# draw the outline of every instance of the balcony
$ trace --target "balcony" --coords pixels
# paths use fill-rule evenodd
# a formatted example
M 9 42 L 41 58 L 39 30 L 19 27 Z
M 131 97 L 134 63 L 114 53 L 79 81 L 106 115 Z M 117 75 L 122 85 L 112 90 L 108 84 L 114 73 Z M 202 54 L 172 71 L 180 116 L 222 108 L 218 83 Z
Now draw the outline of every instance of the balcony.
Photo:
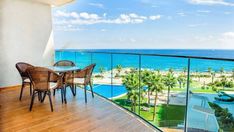
M 127 52 L 87 50 L 82 51 L 78 50 L 56 50 L 54 57 L 53 22 L 51 14 L 52 7 L 57 6 L 61 6 L 75 0 L 35 0 L 31 1 L 13 0 L 4 0 L 0 1 L 1 9 L 1 22 L 0 27 L 1 31 L 0 74 L 0 131 L 164 131 L 168 132 L 173 131 L 198 132 L 215 131 L 234 131 L 234 120 L 233 116 L 234 112 L 234 59 L 229 56 L 225 58 L 200 57 L 192 56 Z M 20 91 L 19 86 L 21 79 L 16 70 L 15 65 L 18 61 L 27 62 L 36 66 L 52 66 L 54 62 L 61 60 L 72 60 L 78 67 L 83 68 L 92 63 L 97 64 L 92 77 L 92 81 L 94 85 L 95 99 L 89 98 L 86 105 L 84 99 L 83 90 L 78 88 L 78 96 L 74 97 L 67 91 L 67 104 L 61 104 L 61 98 L 59 93 L 52 99 L 55 107 L 54 112 L 50 112 L 48 99 L 42 104 L 35 101 L 33 112 L 28 111 L 30 100 L 30 95 L 26 89 L 22 101 L 18 101 L 18 96 Z M 163 26 L 157 25 L 156 20 L 161 19 L 161 15 L 150 14 L 146 17 L 139 14 L 132 13 L 128 15 L 120 14 L 115 16 L 106 18 L 106 13 L 102 14 L 90 14 L 83 12 L 82 19 L 86 22 L 86 15 L 91 15 L 98 21 L 93 23 L 93 17 L 90 20 L 92 24 L 115 23 L 115 24 L 140 23 L 147 20 L 147 23 L 155 22 L 157 26 L 164 27 L 161 31 L 167 31 L 168 25 L 162 20 Z M 230 26 L 232 21 L 229 16 L 225 19 L 220 19 L 216 22 L 207 17 L 214 24 L 200 24 L 188 23 L 189 25 L 180 27 L 194 27 L 201 26 L 200 31 L 195 33 L 202 33 L 205 25 L 214 34 L 221 34 L 220 39 L 209 35 L 208 38 L 217 38 L 217 40 L 230 40 L 230 46 L 220 48 L 231 48 L 233 40 L 233 32 L 227 32 L 221 33 L 213 31 L 220 29 L 220 31 L 229 30 L 228 26 L 224 28 L 220 23 Z M 81 14 L 71 11 L 65 12 L 60 12 L 60 17 L 71 17 L 78 18 Z M 133 18 L 133 21 L 125 21 L 119 22 L 124 16 Z M 102 4 L 86 3 L 86 5 L 103 8 Z M 93 33 L 85 35 L 81 33 L 79 37 L 88 36 L 87 41 L 91 39 Z M 62 22 L 69 30 L 73 30 L 73 26 Z M 216 4 L 223 5 L 233 5 L 226 2 L 216 2 Z M 194 13 L 208 13 L 211 11 L 199 11 L 197 9 Z M 130 42 L 134 44 L 136 40 L 130 36 Z M 219 12 L 215 18 L 224 17 Z M 178 14 L 181 18 L 186 15 L 180 12 Z M 194 45 L 198 45 L 198 49 L 202 43 L 196 43 L 194 40 Z M 100 31 L 109 34 L 105 29 L 100 29 Z M 161 37 L 168 41 L 163 32 Z M 187 32 L 180 38 L 187 38 Z M 171 21 L 171 16 L 163 17 Z M 167 8 L 170 6 L 164 5 L 160 8 Z M 170 37 L 174 31 L 168 31 Z M 157 10 L 159 10 L 155 5 L 151 6 Z M 122 26 L 124 34 L 128 34 Z M 230 15 L 226 10 L 223 14 Z M 180 34 L 179 30 L 176 30 L 176 34 Z M 139 16 L 142 20 L 135 19 Z M 170 25 L 173 30 L 175 25 Z M 190 37 L 195 37 L 192 32 Z M 187 9 L 194 6 L 186 6 Z M 81 41 L 80 44 L 88 44 Z M 209 41 L 213 48 L 213 42 Z M 217 29 L 213 30 L 215 24 Z M 139 30 L 138 33 L 145 34 Z M 93 35 L 98 38 L 97 33 Z M 155 37 L 152 31 L 152 38 Z M 114 44 L 119 43 L 113 40 Z M 172 10 L 173 15 L 176 10 Z M 192 18 L 190 22 L 195 22 Z M 76 30 L 80 30 L 80 28 L 74 28 Z M 203 34 L 205 39 L 207 34 Z M 181 21 L 176 22 L 180 25 Z M 181 7 L 177 6 L 179 11 Z M 180 31 L 189 31 L 185 29 Z M 63 49 L 67 46 L 61 46 Z M 102 17 L 106 19 L 98 19 Z M 199 36 L 197 40 L 201 40 Z M 109 40 L 105 41 L 109 44 Z M 232 50 L 226 52 L 234 52 Z M 171 6 L 175 7 L 173 3 Z M 110 28 L 112 31 L 112 24 Z M 127 41 L 122 44 L 128 43 Z
M 97 63 L 92 79 L 96 96 L 93 100 L 88 93 L 88 103 L 85 105 L 83 90 L 78 88 L 77 95 L 74 97 L 71 92 L 67 92 L 67 105 L 61 104 L 61 98 L 59 93 L 52 99 L 55 107 L 55 111 L 51 113 L 48 106 L 50 101 L 46 100 L 43 105 L 36 101 L 32 112 L 28 112 L 28 106 L 30 102 L 29 90 L 25 90 L 23 98 L 21 102 L 16 98 L 20 91 L 19 87 L 5 89 L 1 89 L 0 94 L 1 105 L 0 114 L 1 114 L 0 127 L 1 131 L 34 131 L 32 130 L 43 131 L 47 130 L 54 131 L 155 131 L 166 131 L 170 132 L 177 131 L 186 131 L 191 132 L 202 131 L 233 131 L 233 113 L 234 109 L 233 105 L 234 101 L 233 86 L 233 72 L 232 68 L 234 65 L 233 59 L 228 59 L 174 55 L 154 54 L 149 54 L 95 51 L 89 50 L 82 51 L 76 50 L 55 50 L 55 61 L 64 60 L 70 60 L 76 63 L 78 67 L 83 68 L 91 63 Z

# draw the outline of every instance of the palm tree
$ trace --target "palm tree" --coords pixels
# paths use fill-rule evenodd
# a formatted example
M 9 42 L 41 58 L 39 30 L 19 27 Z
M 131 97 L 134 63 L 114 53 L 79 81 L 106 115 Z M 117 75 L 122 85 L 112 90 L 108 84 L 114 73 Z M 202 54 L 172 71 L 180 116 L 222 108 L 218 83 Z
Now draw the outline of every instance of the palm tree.
M 208 73 L 210 74 L 212 82 L 213 84 L 215 73 L 213 72 L 211 67 L 208 68 Z
M 234 80 L 234 69 L 232 69 L 232 77 Z
M 177 80 L 179 83 L 179 87 L 182 88 L 182 84 L 184 86 L 186 82 L 186 77 L 185 79 L 184 75 L 179 75 L 177 79 Z
M 132 103 L 131 107 L 131 110 L 134 112 L 136 112 L 136 103 L 139 98 L 139 92 L 136 90 L 130 90 L 129 92 L 128 90 L 127 97 L 130 101 L 131 99 L 131 105 Z
M 125 76 L 124 76 L 123 80 L 123 84 L 126 88 L 128 92 L 127 91 L 127 96 L 130 101 L 131 99 L 132 104 L 131 102 L 132 106 L 131 104 L 131 108 L 135 113 L 135 109 L 137 100 L 140 100 L 138 99 L 143 98 L 142 93 L 143 85 L 140 81 L 139 83 L 139 73 L 137 72 L 133 72 L 135 73 L 130 73 Z
M 122 71 L 122 66 L 120 64 L 116 66 L 116 67 L 118 74 L 117 72 L 116 77 L 118 77 L 119 76 L 121 71 Z
M 215 72 L 213 72 L 211 73 L 212 79 L 212 84 L 214 82 Z
M 184 67 L 183 70 L 184 75 L 186 75 L 187 69 L 187 67 Z
M 134 73 L 138 70 L 136 68 L 130 68 L 130 73 Z
M 220 81 L 223 88 L 224 91 L 224 88 L 228 80 L 227 79 L 225 76 L 222 76 L 222 79 Z
M 154 72 L 150 78 L 151 83 L 150 84 L 149 86 L 151 91 L 154 92 L 155 92 L 154 107 L 153 117 L 153 121 L 154 121 L 156 113 L 156 107 L 158 95 L 158 92 L 162 92 L 163 87 L 162 76 L 160 74 L 156 74 Z
M 99 67 L 99 71 L 101 76 L 103 77 L 103 74 L 105 71 L 104 67 L 100 66 L 102 67 Z
M 211 74 L 212 70 L 211 66 L 210 68 L 209 66 L 207 71 L 209 71 L 207 72 Z
M 221 66 L 220 71 L 221 76 L 222 76 L 224 72 L 224 68 L 222 67 Z
M 168 70 L 168 72 L 173 74 L 174 70 L 175 69 L 171 68 Z
M 160 74 L 160 70 L 158 69 L 154 70 L 159 74 Z M 233 70 L 234 70 L 234 69 L 233 68 Z
M 164 85 L 168 87 L 168 93 L 167 102 L 167 106 L 169 104 L 169 100 L 170 90 L 171 88 L 175 87 L 176 83 L 176 78 L 173 76 L 175 75 L 170 72 L 167 72 L 169 73 L 165 76 L 164 81 Z
M 151 86 L 150 88 L 151 83 L 152 83 L 150 79 L 151 79 L 151 77 L 154 73 L 148 70 L 144 70 L 142 73 L 142 78 L 143 84 L 147 86 L 147 90 L 148 100 L 147 98 L 148 102 L 148 105 L 150 105 L 150 94 L 151 88 L 150 90 Z
M 195 73 L 196 73 L 196 77 L 198 77 L 198 81 L 200 82 L 200 75 L 198 70 L 196 70 Z

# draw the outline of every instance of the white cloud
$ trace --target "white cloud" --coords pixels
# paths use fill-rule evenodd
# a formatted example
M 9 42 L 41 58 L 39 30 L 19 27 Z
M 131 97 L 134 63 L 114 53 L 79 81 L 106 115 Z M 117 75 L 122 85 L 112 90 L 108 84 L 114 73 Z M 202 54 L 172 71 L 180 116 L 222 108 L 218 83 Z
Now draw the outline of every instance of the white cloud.
M 104 5 L 100 3 L 89 3 L 90 6 L 94 6 L 100 8 L 104 8 Z
M 196 4 L 209 5 L 219 5 L 230 6 L 234 6 L 234 3 L 228 2 L 224 0 L 189 0 L 192 4 Z
M 208 10 L 197 10 L 198 13 L 210 13 L 212 11 Z
M 137 42 L 136 41 L 136 39 L 132 38 L 130 38 L 130 42 L 133 43 Z
M 102 32 L 106 32 L 108 30 L 104 29 L 99 30 Z
M 137 18 L 139 16 L 137 14 L 133 13 L 129 14 L 129 16 L 133 18 Z
M 130 13 L 129 16 L 129 17 L 137 19 L 141 19 L 146 20 L 148 18 L 145 16 L 140 16 L 134 13 Z
M 227 11 L 223 13 L 226 15 L 229 15 L 233 13 Z
M 70 25 L 58 25 L 60 26 L 56 26 L 55 29 L 55 30 L 60 31 L 80 31 L 85 29 L 82 29 L 76 26 Z
M 187 26 L 193 28 L 201 26 L 206 26 L 208 24 L 204 23 L 200 23 L 202 24 L 190 24 Z
M 101 18 L 96 14 L 90 14 L 86 12 L 83 12 L 79 14 L 81 18 L 88 19 L 93 19 L 96 20 Z
M 71 13 L 68 13 L 64 11 L 57 10 L 55 14 L 54 15 L 54 16 L 59 17 L 70 17 L 71 15 Z
M 176 14 L 182 17 L 186 16 L 185 13 L 181 12 L 179 12 Z
M 201 36 L 203 37 L 199 36 L 195 36 L 194 39 L 198 41 L 202 42 L 206 41 L 204 42 L 210 41 L 215 38 L 214 37 L 213 35 L 209 35 L 207 36 Z
M 232 38 L 230 39 L 234 39 L 234 32 L 226 32 L 222 34 L 223 37 L 228 39 Z
M 150 6 L 153 8 L 158 8 L 160 6 L 154 5 Z
M 195 36 L 193 40 L 194 45 L 195 43 L 199 44 L 203 44 L 202 48 L 203 47 L 205 47 L 211 49 L 234 49 L 234 32 L 224 32 L 226 33 L 222 33 L 214 35 L 200 36 Z
M 149 16 L 149 19 L 152 20 L 157 20 L 161 18 L 161 15 L 156 15 L 154 16 Z
M 98 15 L 98 14 L 83 12 L 79 13 L 75 12 L 72 12 L 60 11 L 59 10 L 55 12 L 54 16 L 54 24 L 57 25 L 87 25 L 103 23 L 110 24 L 137 24 L 145 22 L 147 20 L 157 20 L 161 18 L 161 16 L 160 15 L 150 16 L 142 16 L 135 13 L 125 14 L 121 14 L 117 17 L 116 18 L 108 19 L 106 13 L 105 13 L 101 16 Z
M 234 49 L 234 32 L 226 32 L 222 34 L 221 33 L 221 37 L 217 40 L 221 43 L 219 44 L 222 44 L 222 47 L 232 49 Z
M 79 16 L 76 12 L 71 12 L 70 16 L 76 18 L 80 17 Z

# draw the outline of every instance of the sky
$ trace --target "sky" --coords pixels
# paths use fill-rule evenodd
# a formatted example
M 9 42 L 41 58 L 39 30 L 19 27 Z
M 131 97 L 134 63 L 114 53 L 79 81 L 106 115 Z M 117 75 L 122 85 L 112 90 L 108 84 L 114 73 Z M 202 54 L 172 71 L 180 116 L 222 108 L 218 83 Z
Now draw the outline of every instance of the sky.
M 234 0 L 75 0 L 74 2 L 58 7 L 52 8 L 54 40 L 56 49 L 137 49 L 234 49 Z

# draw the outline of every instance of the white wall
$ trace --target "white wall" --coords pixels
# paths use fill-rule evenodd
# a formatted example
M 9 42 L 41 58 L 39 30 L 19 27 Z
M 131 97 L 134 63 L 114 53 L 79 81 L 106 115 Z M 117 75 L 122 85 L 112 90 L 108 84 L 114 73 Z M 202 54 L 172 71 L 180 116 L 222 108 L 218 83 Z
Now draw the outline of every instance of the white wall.
M 0 0 L 0 88 L 3 87 L 12 86 L 21 84 L 21 79 L 15 67 L 15 64 L 20 61 L 29 63 L 35 65 L 51 65 L 53 62 L 53 57 L 54 51 L 52 27 L 51 9 L 50 5 L 42 4 L 37 2 L 33 2 L 28 0 Z

